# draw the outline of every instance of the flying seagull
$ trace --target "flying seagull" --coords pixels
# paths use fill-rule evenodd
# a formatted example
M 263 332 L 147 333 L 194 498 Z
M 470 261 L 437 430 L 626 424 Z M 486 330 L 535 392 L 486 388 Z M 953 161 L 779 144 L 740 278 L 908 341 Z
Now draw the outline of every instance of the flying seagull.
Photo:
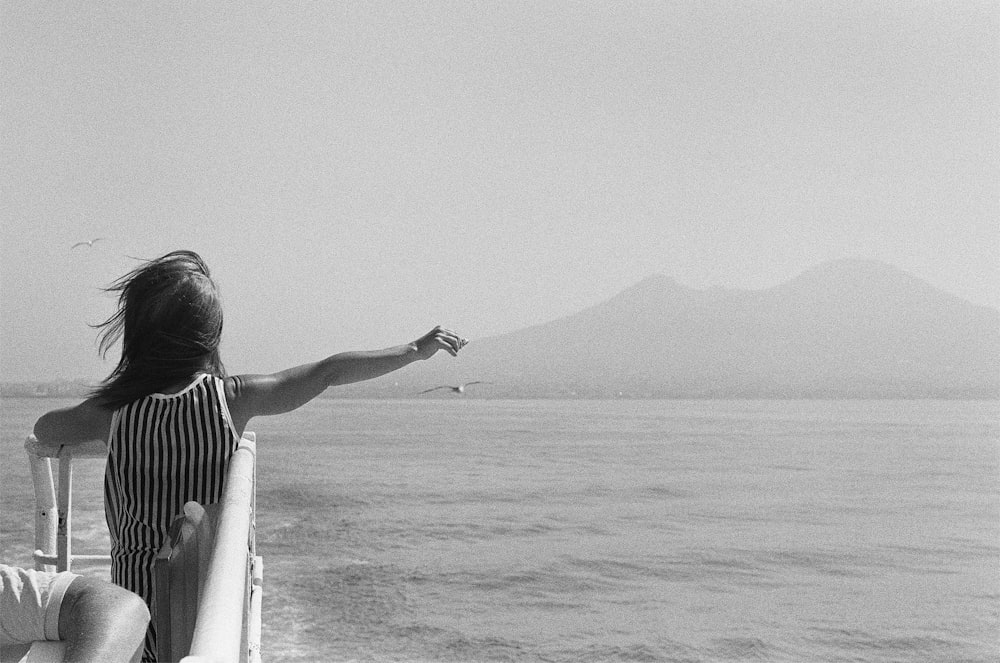
M 102 237 L 98 237 L 93 239 L 89 241 L 84 241 L 75 243 L 71 248 L 71 250 L 81 246 L 93 247 L 94 243 L 107 239 Z
M 439 386 L 419 392 L 421 394 L 441 389 L 448 389 L 455 393 L 461 394 L 465 392 L 466 387 L 473 384 L 489 384 L 489 382 L 479 381 L 473 381 L 465 383 L 456 386 L 444 385 Z

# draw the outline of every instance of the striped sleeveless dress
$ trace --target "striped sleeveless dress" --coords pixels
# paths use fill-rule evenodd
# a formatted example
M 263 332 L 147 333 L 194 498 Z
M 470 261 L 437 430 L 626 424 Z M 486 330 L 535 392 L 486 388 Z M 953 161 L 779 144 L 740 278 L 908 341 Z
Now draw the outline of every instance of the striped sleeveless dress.
M 229 460 L 238 445 L 239 437 L 232 423 L 222 379 L 201 373 L 188 387 L 174 394 L 151 394 L 116 410 L 112 418 L 104 483 L 105 513 L 111 540 L 111 573 L 113 582 L 141 596 L 153 611 L 153 561 L 166 539 L 169 527 L 186 502 L 193 500 L 205 505 L 220 501 Z M 155 630 L 151 620 L 142 660 L 155 660 Z

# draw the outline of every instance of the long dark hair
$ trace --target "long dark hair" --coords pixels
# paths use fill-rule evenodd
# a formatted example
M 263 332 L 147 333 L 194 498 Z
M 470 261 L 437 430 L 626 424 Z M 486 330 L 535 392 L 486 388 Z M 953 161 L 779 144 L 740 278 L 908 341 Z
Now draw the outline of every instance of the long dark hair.
M 145 263 L 114 282 L 106 291 L 119 293 L 117 310 L 109 319 L 95 327 L 101 329 L 99 351 L 103 358 L 120 338 L 122 342 L 121 357 L 115 369 L 92 394 L 102 405 L 114 409 L 187 379 L 202 371 L 223 377 L 225 373 L 219 354 L 223 315 L 217 288 L 204 261 L 196 252 L 183 250 L 173 252 Z

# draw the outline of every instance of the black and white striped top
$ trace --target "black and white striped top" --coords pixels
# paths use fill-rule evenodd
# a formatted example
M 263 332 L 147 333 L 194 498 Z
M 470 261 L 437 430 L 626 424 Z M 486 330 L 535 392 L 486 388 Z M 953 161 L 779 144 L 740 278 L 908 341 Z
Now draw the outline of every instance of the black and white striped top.
M 222 379 L 202 373 L 184 390 L 173 394 L 151 394 L 120 408 L 113 413 L 104 485 L 105 511 L 111 537 L 112 581 L 140 595 L 152 609 L 152 575 L 154 558 L 164 543 L 171 524 L 186 502 L 194 500 L 203 505 L 213 504 L 221 498 L 228 463 L 239 442 L 239 436 L 232 423 Z M 146 642 L 146 659 L 156 650 L 151 622 Z

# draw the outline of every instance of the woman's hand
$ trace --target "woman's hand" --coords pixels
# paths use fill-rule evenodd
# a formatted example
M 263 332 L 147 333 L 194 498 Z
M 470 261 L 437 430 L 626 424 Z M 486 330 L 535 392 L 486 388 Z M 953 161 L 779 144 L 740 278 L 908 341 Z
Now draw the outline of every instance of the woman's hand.
M 458 351 L 468 343 L 468 340 L 461 337 L 454 332 L 438 326 L 414 342 L 419 359 L 426 359 L 432 356 L 439 350 L 445 350 L 453 356 L 457 355 Z

